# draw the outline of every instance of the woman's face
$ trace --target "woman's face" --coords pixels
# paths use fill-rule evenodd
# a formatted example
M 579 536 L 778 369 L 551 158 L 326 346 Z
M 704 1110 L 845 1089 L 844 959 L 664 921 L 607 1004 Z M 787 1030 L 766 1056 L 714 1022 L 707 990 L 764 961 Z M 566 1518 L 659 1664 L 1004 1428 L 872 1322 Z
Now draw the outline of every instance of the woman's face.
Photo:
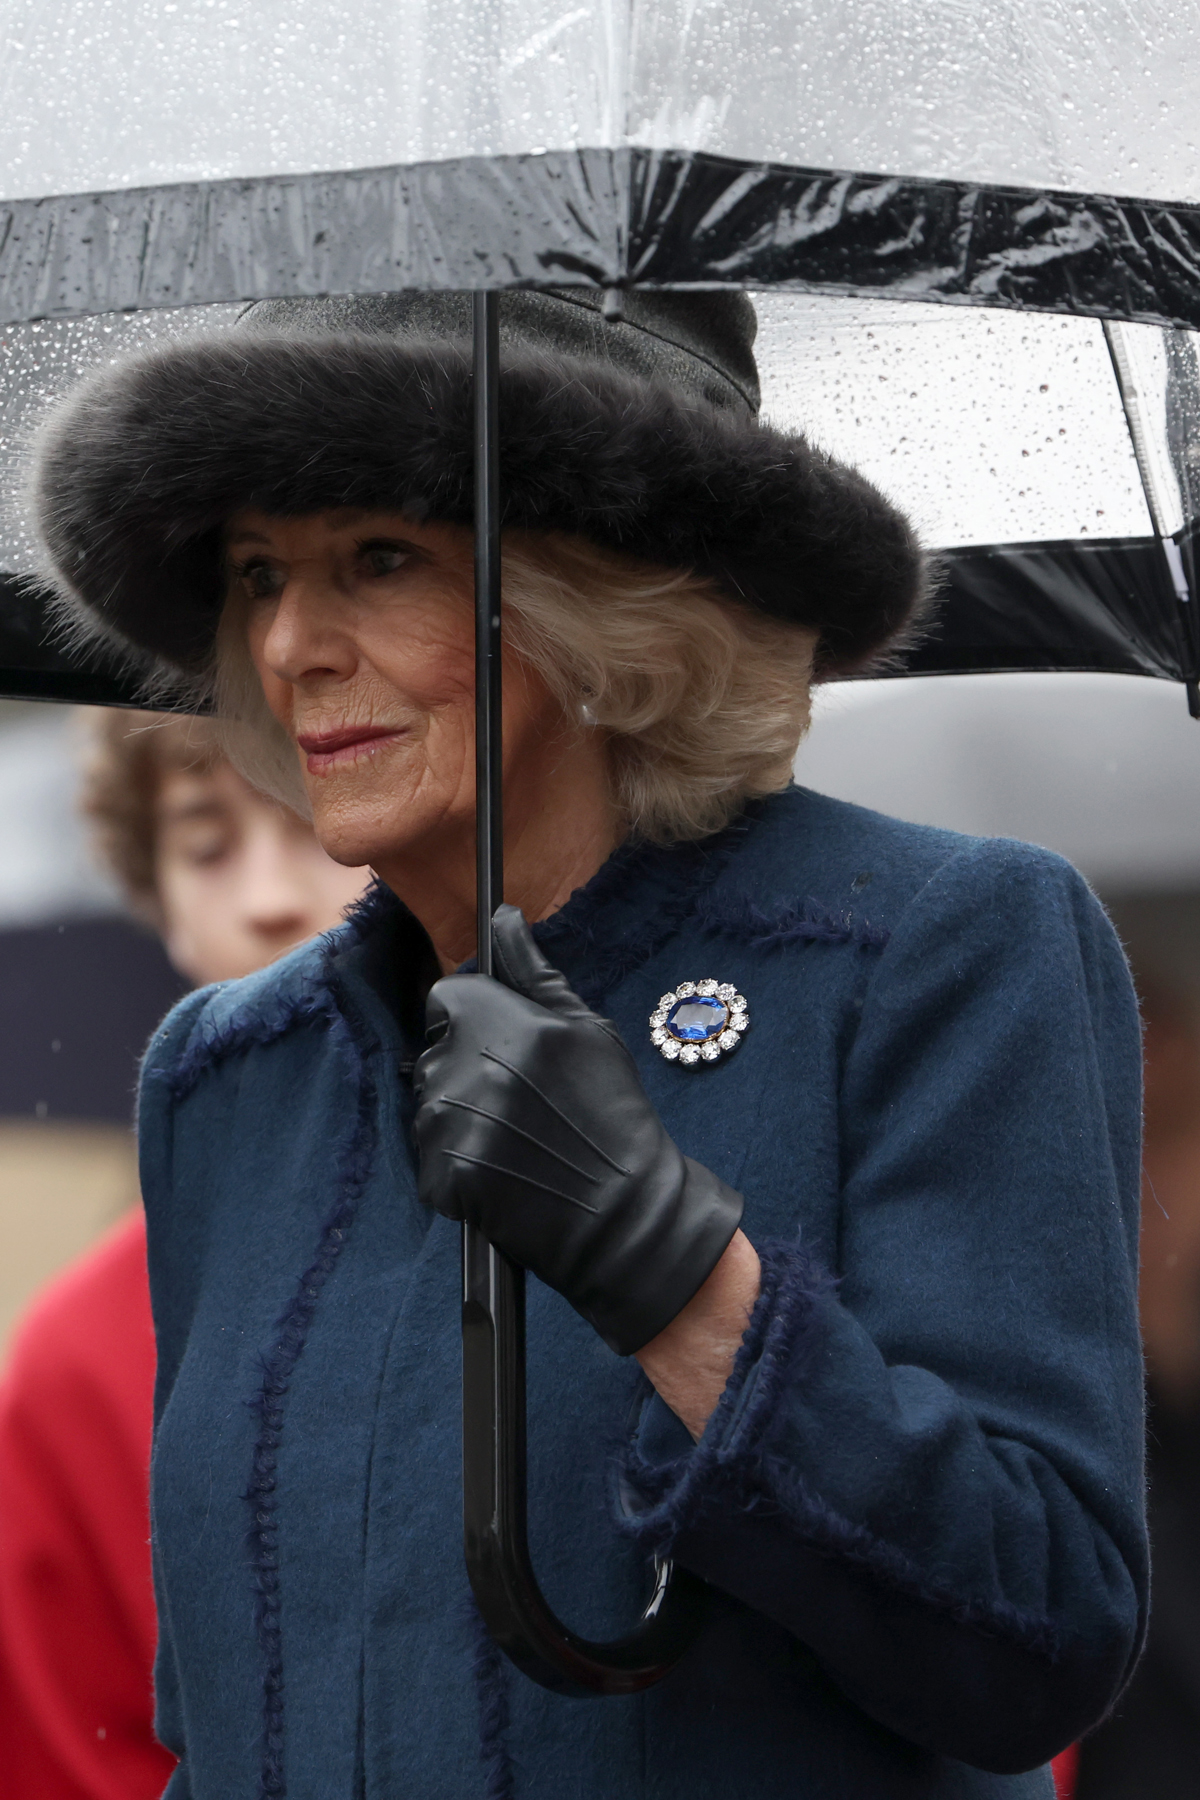
M 296 742 L 318 837 L 327 853 L 344 865 L 375 864 L 420 848 L 426 855 L 474 830 L 473 539 L 467 527 L 415 524 L 400 515 L 346 511 L 283 519 L 246 509 L 229 522 L 227 559 L 246 600 L 249 650 L 273 714 Z M 504 686 L 504 758 L 511 794 L 536 793 L 538 767 L 565 726 L 561 709 L 540 677 L 514 656 L 506 656 Z

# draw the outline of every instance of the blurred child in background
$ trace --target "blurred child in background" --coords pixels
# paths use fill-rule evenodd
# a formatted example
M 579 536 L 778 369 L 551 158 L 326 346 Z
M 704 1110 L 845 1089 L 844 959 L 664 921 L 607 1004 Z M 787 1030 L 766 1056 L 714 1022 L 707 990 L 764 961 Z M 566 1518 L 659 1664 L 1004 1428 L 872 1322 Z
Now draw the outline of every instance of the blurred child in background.
M 155 1355 L 140 1206 L 41 1293 L 18 1330 L 0 1394 L 0 1781 L 6 1800 L 151 1800 L 162 1792 L 175 1761 L 152 1736 L 152 1669 L 156 1631 L 149 1553 L 148 1482 Z M 254 792 L 219 754 L 206 721 L 111 711 L 93 718 L 84 803 L 101 852 L 136 912 L 160 933 L 174 966 L 196 985 L 244 976 L 333 924 L 364 887 L 369 871 L 345 869 L 324 856 L 306 822 Z

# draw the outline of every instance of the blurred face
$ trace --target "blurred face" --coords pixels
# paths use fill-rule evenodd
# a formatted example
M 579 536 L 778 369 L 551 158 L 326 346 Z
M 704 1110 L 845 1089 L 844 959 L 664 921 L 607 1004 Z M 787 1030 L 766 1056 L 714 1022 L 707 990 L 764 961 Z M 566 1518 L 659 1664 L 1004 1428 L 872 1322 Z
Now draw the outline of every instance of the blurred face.
M 417 525 L 397 514 L 340 512 L 284 520 L 247 510 L 232 519 L 227 535 L 229 563 L 246 605 L 249 648 L 271 710 L 296 742 L 318 836 L 328 853 L 342 863 L 385 865 L 418 853 L 425 862 L 470 837 L 474 821 L 473 546 L 468 528 Z M 511 809 L 537 809 L 546 769 L 568 732 L 561 708 L 537 674 L 509 655 L 504 676 L 505 775 L 509 776 L 506 822 L 515 839 L 522 825 Z
M 226 763 L 209 773 L 174 771 L 164 776 L 158 796 L 156 874 L 166 947 L 173 963 L 197 985 L 250 974 L 316 933 L 333 927 L 366 883 L 368 870 L 338 866 L 323 853 L 310 827 L 290 812 L 256 794 Z

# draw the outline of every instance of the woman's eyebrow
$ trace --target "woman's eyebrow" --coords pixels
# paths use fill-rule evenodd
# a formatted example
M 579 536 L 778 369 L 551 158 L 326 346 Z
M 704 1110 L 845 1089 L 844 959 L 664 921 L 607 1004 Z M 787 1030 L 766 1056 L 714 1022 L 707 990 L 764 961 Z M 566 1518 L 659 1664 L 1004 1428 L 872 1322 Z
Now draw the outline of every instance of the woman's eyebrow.
M 269 545 L 271 540 L 266 535 L 253 531 L 240 531 L 235 535 L 226 540 L 226 547 L 231 549 L 234 545 L 249 544 L 256 544 Z

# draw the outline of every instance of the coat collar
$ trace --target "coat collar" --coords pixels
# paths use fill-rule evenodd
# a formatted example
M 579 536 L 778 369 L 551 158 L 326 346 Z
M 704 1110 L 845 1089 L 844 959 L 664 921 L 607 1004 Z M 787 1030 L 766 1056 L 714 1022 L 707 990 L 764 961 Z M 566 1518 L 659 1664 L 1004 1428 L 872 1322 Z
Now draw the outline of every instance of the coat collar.
M 533 935 L 545 952 L 589 1004 L 598 1005 L 619 982 L 646 962 L 698 908 L 705 894 L 754 825 L 749 811 L 718 835 L 703 840 L 664 847 L 635 842 L 622 845 L 587 884 L 574 892 L 561 910 L 534 926 Z
M 561 909 L 533 927 L 534 938 L 588 1004 L 597 1005 L 622 980 L 648 960 L 701 905 L 706 892 L 756 825 L 762 807 L 755 804 L 722 832 L 703 840 L 665 847 L 631 840 L 620 846 L 591 879 L 573 893 Z M 417 922 L 393 892 L 377 880 L 348 916 L 348 935 L 337 934 L 338 961 L 356 945 L 369 946 L 408 935 Z M 462 973 L 475 970 L 473 958 L 462 965 Z

